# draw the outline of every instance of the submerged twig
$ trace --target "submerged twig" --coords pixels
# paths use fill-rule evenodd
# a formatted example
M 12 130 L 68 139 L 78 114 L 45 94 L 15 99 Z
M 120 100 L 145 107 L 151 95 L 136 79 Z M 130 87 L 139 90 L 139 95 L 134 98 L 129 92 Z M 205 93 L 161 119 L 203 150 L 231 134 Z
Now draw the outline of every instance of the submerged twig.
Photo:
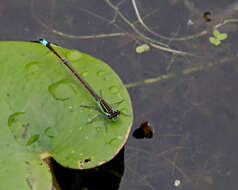
M 147 31 L 156 36 L 160 38 L 165 40 L 182 41 L 190 40 L 198 38 L 207 34 L 208 34 L 209 30 L 204 30 L 200 32 L 189 36 L 179 37 L 168 37 L 160 34 L 152 30 L 146 25 L 141 17 L 135 1 L 136 0 L 132 0 L 133 7 L 135 11 L 137 18 L 139 22 Z M 226 24 L 231 23 L 238 22 L 238 19 L 229 19 L 229 17 L 227 16 L 222 20 L 224 21 L 213 26 L 214 29 L 216 29 Z M 192 6 L 191 3 L 186 0 L 184 2 L 187 7 L 193 12 L 198 15 L 202 15 L 199 11 Z M 238 3 L 236 3 L 236 7 L 238 4 Z M 228 12 L 227 10 L 226 12 Z M 227 15 L 229 15 L 228 13 Z
M 210 30 L 206 29 L 208 30 L 204 30 L 198 33 L 188 36 L 173 38 L 168 38 L 171 39 L 174 41 L 182 41 L 195 39 L 205 35 L 209 33 Z M 221 23 L 219 23 L 212 27 L 215 29 L 217 29 L 229 23 L 237 23 L 238 21 L 238 19 L 227 19 L 225 20 Z
M 134 31 L 135 31 L 137 35 L 141 37 L 141 39 L 144 39 L 152 42 L 153 43 L 167 47 L 167 44 L 159 42 L 150 38 L 146 36 L 137 29 L 134 24 L 127 19 L 121 12 L 117 6 L 113 5 L 110 1 L 111 0 L 105 0 L 108 5 L 122 18 L 124 22 L 130 26 L 133 30 Z
M 133 23 L 128 20 L 120 11 L 119 8 L 111 3 L 110 0 L 105 0 L 108 5 L 122 18 L 124 22 L 128 24 L 140 38 L 140 39 L 149 44 L 153 47 L 165 51 L 177 54 L 184 55 L 193 55 L 193 54 L 186 52 L 169 48 L 167 44 L 160 42 L 157 41 L 145 35 L 138 30 Z
M 137 23 L 130 22 L 121 12 L 119 9 L 119 7 L 123 2 L 124 4 L 124 0 L 120 1 L 117 5 L 113 5 L 110 1 L 111 0 L 105 0 L 105 1 L 115 12 L 115 17 L 120 16 L 123 21 L 130 26 L 135 33 L 139 40 L 144 42 L 153 47 L 157 49 L 175 54 L 182 55 L 195 56 L 191 53 L 170 48 L 168 44 L 167 43 L 163 43 L 154 39 L 151 38 L 142 33 L 136 26 Z M 34 10 L 32 12 L 33 16 L 38 23 L 43 27 L 51 31 L 51 32 L 64 37 L 75 39 L 85 39 L 106 38 L 117 37 L 121 36 L 125 36 L 129 35 L 129 32 L 121 32 L 111 33 L 105 34 L 107 33 L 88 35 L 78 35 L 68 34 L 61 31 L 57 30 L 43 22 L 41 19 L 34 14 Z M 165 40 L 174 41 L 181 41 L 195 39 L 207 34 L 210 30 L 205 30 L 198 33 L 190 36 L 180 37 L 167 37 L 159 34 L 155 32 L 147 26 L 141 16 L 136 4 L 135 0 L 132 0 L 132 4 L 139 23 L 143 26 L 145 30 L 146 30 L 152 34 Z M 85 12 L 101 20 L 109 23 L 114 25 L 115 27 L 121 31 L 125 31 L 123 29 L 116 24 L 114 22 L 116 18 L 113 18 L 113 20 L 110 20 L 95 13 L 85 9 L 80 8 L 80 10 Z M 216 29 L 228 23 L 237 22 L 238 22 L 238 19 L 228 19 L 223 21 L 223 22 L 216 25 L 213 27 Z M 33 0 L 31 1 L 32 11 L 33 9 L 33 3 L 34 5 Z
M 204 70 L 211 67 L 222 64 L 229 62 L 234 59 L 237 59 L 238 57 L 238 52 L 235 56 L 231 57 L 227 57 L 214 63 L 211 62 L 204 65 L 195 66 L 193 67 L 187 68 L 181 71 L 181 72 L 183 75 L 187 75 L 195 72 Z M 171 78 L 176 76 L 176 73 L 168 73 L 170 74 L 161 75 L 157 77 L 145 79 L 146 80 L 136 82 L 134 83 L 125 84 L 126 88 L 130 88 L 139 86 L 144 85 L 146 85 L 162 81 L 167 80 Z
M 52 27 L 43 22 L 40 18 L 36 16 L 34 11 L 32 11 L 32 15 L 35 20 L 43 27 L 60 36 L 69 38 L 74 39 L 87 39 L 104 38 L 108 38 L 113 37 L 124 36 L 128 35 L 128 32 L 122 32 L 112 33 L 104 34 L 106 33 L 91 35 L 74 35 L 65 33 L 55 29 Z M 97 15 L 88 10 L 83 10 L 86 12 L 102 20 L 107 21 L 109 20 L 99 15 Z M 34 10 L 34 1 L 32 0 L 31 3 L 31 9 Z M 118 28 L 118 26 L 116 25 L 114 26 Z
M 162 39 L 168 40 L 171 38 L 166 37 L 155 32 L 148 27 L 144 22 L 141 16 L 140 15 L 139 11 L 136 4 L 135 0 L 132 0 L 132 4 L 136 14 L 137 18 L 139 22 L 147 31 L 156 36 Z

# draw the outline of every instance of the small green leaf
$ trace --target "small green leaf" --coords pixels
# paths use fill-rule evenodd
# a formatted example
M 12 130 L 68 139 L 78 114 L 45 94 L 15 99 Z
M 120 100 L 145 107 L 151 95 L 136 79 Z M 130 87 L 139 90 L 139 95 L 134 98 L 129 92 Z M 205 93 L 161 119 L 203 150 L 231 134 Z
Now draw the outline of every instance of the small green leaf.
M 221 43 L 219 39 L 212 37 L 209 38 L 210 43 L 215 44 L 213 45 L 217 46 Z
M 140 53 L 138 54 L 143 53 L 150 50 L 150 49 L 149 45 L 145 44 L 143 44 L 137 47 L 136 48 L 136 53 Z
M 218 40 L 225 40 L 227 38 L 227 34 L 226 33 L 222 33 L 217 30 L 215 30 L 214 29 L 213 34 Z
M 227 34 L 225 33 L 220 33 L 220 34 L 217 38 L 220 40 L 225 40 L 227 38 Z
M 213 33 L 213 34 L 217 39 L 219 37 L 220 33 L 218 30 L 214 30 Z

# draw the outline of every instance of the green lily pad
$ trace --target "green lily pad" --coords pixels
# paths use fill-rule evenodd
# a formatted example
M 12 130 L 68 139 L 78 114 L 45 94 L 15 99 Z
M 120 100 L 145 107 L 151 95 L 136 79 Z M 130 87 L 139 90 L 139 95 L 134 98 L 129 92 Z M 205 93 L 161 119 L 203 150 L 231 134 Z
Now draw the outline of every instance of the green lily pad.
M 215 44 L 213 45 L 217 46 L 222 42 L 218 39 L 213 37 L 209 37 L 209 39 L 210 43 Z
M 118 109 L 122 112 L 116 120 L 105 119 L 104 115 L 97 110 L 92 108 L 81 107 L 83 106 L 97 106 L 96 102 L 79 82 L 74 77 L 47 48 L 40 44 L 27 42 L 0 42 L 0 106 L 1 110 L 0 127 L 1 132 L 0 145 L 1 150 L 0 157 L 1 168 L 0 171 L 0 189 L 16 189 L 20 190 L 31 189 L 51 189 L 51 178 L 47 167 L 41 159 L 51 155 L 57 162 L 66 167 L 78 169 L 86 169 L 98 166 L 112 159 L 120 150 L 124 145 L 127 139 L 133 120 L 133 115 L 130 97 L 126 89 L 120 79 L 112 70 L 108 65 L 95 58 L 75 50 L 70 50 L 54 46 L 54 47 L 62 56 L 67 58 L 74 67 L 93 88 L 97 93 L 102 95 L 105 100 L 110 103 L 121 102 L 120 104 L 115 104 L 113 108 Z M 97 118 L 90 123 L 95 116 Z
M 7 189 L 30 190 L 35 189 L 50 190 L 52 185 L 51 178 L 52 178 L 47 165 L 40 159 L 38 153 L 34 153 L 30 151 L 28 146 L 23 146 L 16 141 L 16 139 L 9 130 L 8 124 L 6 120 L 11 112 L 12 112 L 11 108 L 4 100 L 2 96 L 0 96 L 0 103 L 2 111 L 1 110 L 0 129 L 1 133 L 0 144 L 1 151 L 0 156 L 0 189 Z M 1 95 L 2 93 L 2 84 L 1 86 Z M 3 82 L 3 78 L 1 78 L 1 82 Z

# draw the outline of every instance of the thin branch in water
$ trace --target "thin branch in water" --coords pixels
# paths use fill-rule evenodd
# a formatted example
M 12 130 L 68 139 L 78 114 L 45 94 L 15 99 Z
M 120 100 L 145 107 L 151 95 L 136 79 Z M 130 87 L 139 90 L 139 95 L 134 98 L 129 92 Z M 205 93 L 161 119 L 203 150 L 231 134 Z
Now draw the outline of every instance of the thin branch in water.
M 113 22 L 111 22 L 113 21 L 109 19 L 95 13 L 87 9 L 79 8 L 78 7 L 79 10 L 95 17 L 96 18 L 97 18 L 103 21 L 113 25 L 114 27 L 121 31 L 125 31 L 123 29 Z
M 158 12 L 158 10 L 154 10 L 144 16 L 143 17 L 144 20 L 148 19 L 149 17 Z M 135 25 L 141 23 L 138 21 L 140 20 L 137 20 L 132 23 Z
M 43 22 L 39 17 L 35 15 L 34 6 L 34 0 L 32 0 L 31 3 L 31 12 L 34 19 L 44 28 L 45 28 L 53 33 L 54 33 L 60 36 L 73 39 L 88 39 L 105 38 L 116 37 L 120 36 L 124 36 L 128 35 L 128 32 L 109 33 L 107 34 L 101 33 L 103 34 L 87 35 L 74 35 L 65 33 L 55 29 L 52 27 Z M 84 11 L 89 13 L 90 14 L 95 14 L 93 15 L 101 19 L 102 20 L 107 21 L 109 20 L 99 15 L 97 15 L 88 10 L 84 10 Z M 120 28 L 119 26 L 115 25 L 114 25 L 115 27 Z
M 116 12 L 117 12 L 119 16 L 123 19 L 125 23 L 129 25 L 140 38 L 140 40 L 141 40 L 151 45 L 152 47 L 165 51 L 182 55 L 193 55 L 193 54 L 182 51 L 176 50 L 169 48 L 167 44 L 160 42 L 150 38 L 151 37 L 146 36 L 137 29 L 134 24 L 127 19 L 120 11 L 119 8 L 111 3 L 110 0 L 105 0 L 110 7 Z
M 177 170 L 181 175 L 182 173 L 182 175 L 186 181 L 191 182 L 191 180 L 188 176 L 184 171 L 182 168 L 181 168 L 175 163 L 166 157 L 164 155 L 163 157 L 170 165 L 176 169 L 177 169 Z
M 132 4 L 136 14 L 137 18 L 139 22 L 147 31 L 156 36 L 162 39 L 166 40 L 170 40 L 171 39 L 167 37 L 159 34 L 150 29 L 144 22 L 141 16 L 140 15 L 139 11 L 136 4 L 135 0 L 132 0 Z
M 111 23 L 115 23 L 117 18 L 118 14 L 117 12 L 114 12 L 114 15 L 112 21 L 111 19 Z M 121 0 L 119 3 L 118 2 L 116 6 L 118 7 L 123 4 L 126 0 Z
M 209 30 L 205 30 L 195 34 L 189 36 L 179 37 L 170 37 L 164 36 L 155 32 L 148 27 L 144 22 L 140 15 L 139 11 L 136 4 L 135 0 L 132 0 L 133 7 L 135 11 L 137 18 L 140 23 L 147 31 L 156 36 L 160 38 L 165 40 L 182 41 L 190 40 L 198 38 L 207 34 L 208 34 Z M 188 0 L 184 0 L 184 3 L 186 7 L 189 7 L 190 11 L 191 11 L 198 15 L 202 15 L 201 14 L 198 10 L 194 8 L 192 2 L 191 4 Z M 217 24 L 212 28 L 216 29 L 228 23 L 238 22 L 238 19 L 227 19 L 220 23 Z
M 126 36 L 130 34 L 127 32 L 112 33 L 104 34 L 86 35 L 74 35 L 65 33 L 55 29 L 52 27 L 48 25 L 44 22 L 37 16 L 35 15 L 34 6 L 34 0 L 31 1 L 31 6 L 32 14 L 33 18 L 44 28 L 45 28 L 53 33 L 54 33 L 60 36 L 73 39 L 87 39 L 104 38 L 115 37 L 122 36 Z M 102 20 L 110 23 L 112 21 L 106 18 L 96 14 L 86 9 L 83 9 L 79 8 L 80 10 L 85 12 L 98 18 Z M 118 25 L 114 24 L 113 24 L 115 27 L 121 30 L 122 30 Z
M 204 70 L 217 65 L 224 64 L 238 58 L 238 52 L 235 56 L 231 57 L 227 57 L 218 61 L 214 63 L 210 62 L 203 65 L 196 66 L 188 68 L 187 68 L 180 72 L 184 75 L 187 75 L 195 72 Z M 167 80 L 171 78 L 176 76 L 176 74 L 174 73 L 168 73 L 170 74 L 161 75 L 157 77 L 145 79 L 146 80 L 136 82 L 134 83 L 125 84 L 126 88 L 130 88 L 139 86 L 144 85 L 146 85 L 158 82 L 165 80 Z
M 120 11 L 119 8 L 111 3 L 110 0 L 105 0 L 108 5 L 123 19 L 121 20 L 125 20 L 123 21 L 130 26 L 133 30 L 135 32 L 141 37 L 141 39 L 149 41 L 162 46 L 167 47 L 167 44 L 160 42 L 157 41 L 150 38 L 146 36 L 137 29 L 134 24 L 127 19 Z

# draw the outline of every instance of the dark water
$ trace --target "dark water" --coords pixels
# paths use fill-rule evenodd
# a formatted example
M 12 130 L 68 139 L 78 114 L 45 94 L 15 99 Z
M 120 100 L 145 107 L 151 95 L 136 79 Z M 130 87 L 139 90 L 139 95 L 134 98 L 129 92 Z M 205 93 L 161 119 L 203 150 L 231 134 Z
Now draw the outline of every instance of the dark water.
M 0 2 L 0 21 L 1 25 L 0 40 L 34 40 L 43 37 L 64 47 L 77 49 L 105 61 L 117 72 L 127 86 L 132 99 L 135 117 L 132 132 L 138 127 L 143 120 L 148 120 L 154 129 L 155 133 L 152 139 L 135 139 L 130 135 L 125 148 L 125 166 L 119 189 L 124 190 L 132 189 L 141 190 L 170 190 L 174 189 L 187 190 L 209 190 L 238 189 L 238 153 L 237 149 L 238 141 L 238 96 L 237 35 L 238 23 L 234 22 L 225 24 L 217 29 L 228 34 L 228 39 L 222 40 L 220 46 L 215 46 L 209 42 L 213 27 L 227 19 L 238 18 L 238 14 L 233 5 L 237 5 L 236 1 L 232 0 L 206 1 L 171 0 L 167 1 L 145 0 L 136 1 L 137 7 L 146 25 L 155 32 L 163 36 L 163 39 L 151 33 L 139 24 L 131 1 L 127 0 L 120 1 L 116 0 L 110 1 L 115 5 L 120 3 L 120 11 L 144 34 L 155 40 L 168 44 L 170 48 L 191 53 L 196 56 L 174 54 L 151 47 L 150 51 L 138 55 L 135 50 L 137 46 L 146 43 L 119 15 L 113 23 L 115 12 L 105 1 L 91 0 L 63 0 L 59 1 L 53 0 L 10 0 Z M 206 23 L 202 16 L 203 11 L 211 11 L 214 22 Z M 100 37 L 99 34 L 111 34 L 118 33 L 122 36 L 108 37 Z M 207 33 L 198 37 L 187 37 L 199 33 L 206 29 Z M 181 184 L 177 188 L 174 185 L 175 180 L 180 180 Z M 190 20 L 193 24 L 188 24 Z

